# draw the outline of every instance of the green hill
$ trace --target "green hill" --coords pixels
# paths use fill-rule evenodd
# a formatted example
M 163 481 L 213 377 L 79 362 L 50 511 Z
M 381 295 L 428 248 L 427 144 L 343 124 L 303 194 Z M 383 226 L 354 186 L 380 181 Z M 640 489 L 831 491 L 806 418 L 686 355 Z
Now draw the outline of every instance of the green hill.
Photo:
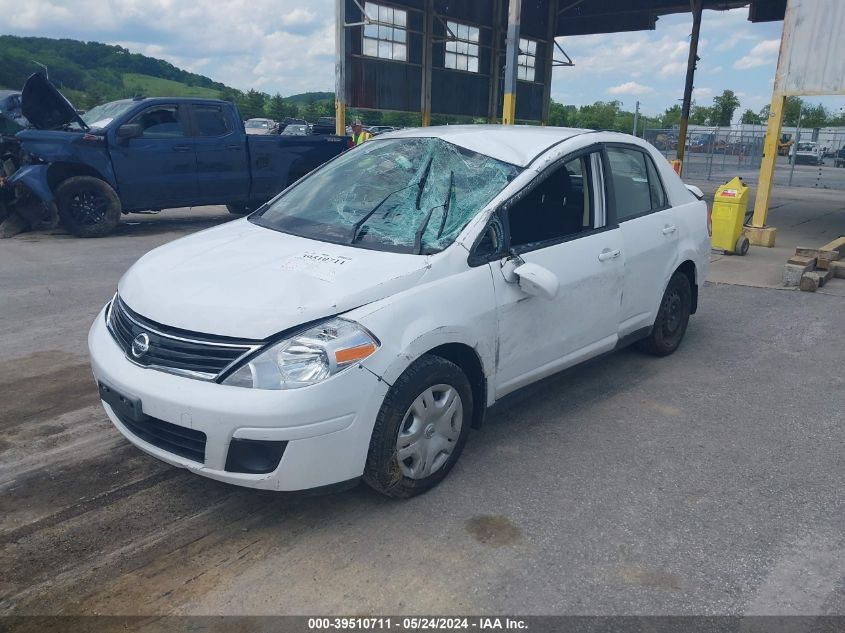
M 75 40 L 3 35 L 0 40 L 0 87 L 20 89 L 28 76 L 41 68 L 31 60 L 35 60 L 47 66 L 50 80 L 79 108 L 89 108 L 104 101 L 131 96 L 139 92 L 149 96 L 193 96 L 218 97 L 224 92 L 231 93 L 232 89 L 207 77 L 180 69 L 166 61 L 130 52 L 123 47 L 93 42 L 83 42 Z
M 187 85 L 183 83 L 167 79 L 136 73 L 124 73 L 123 78 L 123 86 L 127 96 L 142 95 L 150 97 L 155 96 L 176 96 L 212 98 L 220 98 L 221 90 L 204 87 Z
M 284 97 L 287 101 L 298 104 L 305 104 L 317 101 L 329 101 L 334 102 L 335 96 L 335 92 L 307 92 Z

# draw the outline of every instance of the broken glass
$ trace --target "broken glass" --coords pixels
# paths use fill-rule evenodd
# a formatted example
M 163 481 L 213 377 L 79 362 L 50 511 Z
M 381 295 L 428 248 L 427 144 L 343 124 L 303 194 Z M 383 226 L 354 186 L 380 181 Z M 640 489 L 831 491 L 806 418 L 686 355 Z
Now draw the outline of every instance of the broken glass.
M 426 253 L 437 252 L 449 245 L 472 218 L 521 171 L 518 167 L 454 145 L 437 138 L 399 138 L 370 141 L 343 155 L 288 190 L 268 207 L 251 217 L 251 221 L 266 227 L 318 240 L 392 251 Z

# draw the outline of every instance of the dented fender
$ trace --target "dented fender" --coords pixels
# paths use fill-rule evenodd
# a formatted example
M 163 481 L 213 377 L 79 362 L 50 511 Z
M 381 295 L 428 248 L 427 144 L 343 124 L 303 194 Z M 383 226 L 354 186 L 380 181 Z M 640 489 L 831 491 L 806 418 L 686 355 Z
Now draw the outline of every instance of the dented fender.
M 36 165 L 27 165 L 22 167 L 6 180 L 7 186 L 13 186 L 17 184 L 23 184 L 45 203 L 49 204 L 54 202 L 54 197 L 49 185 L 47 177 L 49 165 L 41 164 Z

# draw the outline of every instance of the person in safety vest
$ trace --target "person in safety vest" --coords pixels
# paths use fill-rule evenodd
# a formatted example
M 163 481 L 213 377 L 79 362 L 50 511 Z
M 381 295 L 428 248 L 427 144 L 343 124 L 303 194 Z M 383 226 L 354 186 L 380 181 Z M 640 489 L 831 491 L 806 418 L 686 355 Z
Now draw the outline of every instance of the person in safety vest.
M 373 137 L 371 134 L 362 128 L 362 124 L 361 120 L 356 118 L 352 124 L 352 128 L 353 136 L 352 134 L 353 145 L 357 146 Z

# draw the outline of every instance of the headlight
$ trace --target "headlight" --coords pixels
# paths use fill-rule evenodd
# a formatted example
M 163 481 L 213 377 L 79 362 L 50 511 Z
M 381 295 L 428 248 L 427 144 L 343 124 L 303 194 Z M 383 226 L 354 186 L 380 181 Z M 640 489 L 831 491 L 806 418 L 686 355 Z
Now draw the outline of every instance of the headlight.
M 379 341 L 363 327 L 351 321 L 339 318 L 334 318 L 274 344 L 244 364 L 221 383 L 227 385 L 269 390 L 293 389 L 318 383 L 344 370 L 374 353 L 379 348 Z

